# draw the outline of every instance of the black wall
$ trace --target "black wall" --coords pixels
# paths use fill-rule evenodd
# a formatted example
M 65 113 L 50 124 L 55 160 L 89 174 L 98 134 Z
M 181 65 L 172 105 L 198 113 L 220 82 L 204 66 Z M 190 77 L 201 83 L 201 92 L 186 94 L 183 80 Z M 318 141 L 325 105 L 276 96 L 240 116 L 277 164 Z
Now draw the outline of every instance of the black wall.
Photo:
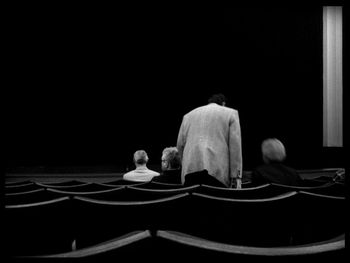
M 227 105 L 239 110 L 241 123 L 244 161 L 244 168 L 249 169 L 261 163 L 260 142 L 267 137 L 279 137 L 286 146 L 289 164 L 301 168 L 307 168 L 343 166 L 342 149 L 335 149 L 335 155 L 340 157 L 320 163 L 324 155 L 322 144 L 322 7 L 277 8 L 187 9 L 123 9 L 104 12 L 80 10 L 57 12 L 53 10 L 14 16 L 8 22 L 11 27 L 10 49 L 11 61 L 8 66 L 10 70 L 6 112 L 8 117 L 6 124 L 7 165 L 84 165 L 115 164 L 124 167 L 131 164 L 133 151 L 144 148 L 149 154 L 151 164 L 159 164 L 163 147 L 176 145 L 177 134 L 184 114 L 194 108 L 206 104 L 211 93 L 224 92 L 229 100 Z

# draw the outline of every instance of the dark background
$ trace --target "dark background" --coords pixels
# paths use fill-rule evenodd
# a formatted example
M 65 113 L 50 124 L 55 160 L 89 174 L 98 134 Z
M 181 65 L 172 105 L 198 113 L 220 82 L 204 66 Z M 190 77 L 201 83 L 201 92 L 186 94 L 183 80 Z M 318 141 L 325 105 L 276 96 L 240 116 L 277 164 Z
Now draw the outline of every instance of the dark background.
M 132 154 L 139 149 L 146 149 L 150 158 L 150 164 L 159 165 L 162 148 L 176 145 L 177 135 L 183 115 L 194 108 L 206 104 L 211 93 L 224 92 L 228 98 L 228 106 L 239 110 L 241 124 L 244 170 L 249 170 L 261 163 L 260 148 L 261 141 L 268 137 L 277 137 L 284 143 L 287 150 L 287 163 L 299 169 L 335 167 L 345 167 L 344 148 L 322 148 L 322 6 L 300 7 L 241 7 L 221 9 L 215 8 L 177 8 L 152 9 L 118 8 L 106 12 L 95 9 L 56 9 L 51 7 L 43 11 L 26 12 L 22 9 L 5 22 L 10 29 L 9 46 L 10 61 L 7 66 L 9 80 L 6 97 L 6 161 L 8 167 L 35 165 L 114 165 L 123 168 L 132 165 Z

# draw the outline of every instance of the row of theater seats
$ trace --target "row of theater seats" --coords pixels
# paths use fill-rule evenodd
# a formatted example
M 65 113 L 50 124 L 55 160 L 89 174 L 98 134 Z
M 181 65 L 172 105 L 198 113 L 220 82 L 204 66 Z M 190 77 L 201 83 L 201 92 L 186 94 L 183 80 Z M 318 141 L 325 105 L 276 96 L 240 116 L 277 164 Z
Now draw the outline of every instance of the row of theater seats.
M 134 231 L 127 234 L 90 247 L 76 250 L 71 252 L 40 256 L 34 256 L 18 257 L 15 261 L 26 262 L 31 259 L 34 262 L 65 262 L 116 262 L 120 261 L 135 262 L 145 261 L 146 262 L 260 262 L 285 262 L 289 263 L 294 262 L 346 262 L 347 254 L 345 248 L 345 239 L 344 234 L 322 242 L 317 242 L 301 245 L 278 247 L 258 247 L 233 245 L 225 243 L 212 241 L 184 233 L 173 231 L 158 230 L 153 234 L 148 230 L 142 230 L 140 231 Z
M 174 254 L 173 259 L 187 253 L 195 259 L 204 255 L 217 257 L 240 258 L 248 255 L 261 261 L 261 256 L 265 259 L 279 255 L 288 257 L 294 254 L 308 256 L 343 253 L 344 247 L 345 218 L 345 194 L 345 185 L 332 182 L 321 182 L 317 185 L 296 188 L 271 184 L 245 188 L 241 190 L 229 189 L 200 185 L 188 187 L 155 183 L 144 183 L 132 184 L 120 180 L 101 184 L 70 181 L 59 183 L 41 183 L 25 182 L 6 185 L 5 196 L 6 253 L 11 258 L 19 256 L 42 256 L 37 259 L 47 259 L 45 255 L 57 258 L 67 258 L 79 257 L 93 259 L 97 257 L 108 258 L 122 255 L 155 261 L 165 259 L 159 254 L 170 255 Z M 331 196 L 311 192 L 338 186 L 343 193 Z M 22 186 L 24 191 L 14 191 Z
M 112 183 L 86 183 L 75 181 L 69 181 L 57 184 L 50 184 L 30 182 L 23 182 L 23 184 L 13 185 L 5 187 L 5 203 L 6 205 L 45 201 L 56 197 L 69 196 L 83 196 L 95 199 L 110 201 L 140 201 L 168 197 L 172 195 L 187 192 L 193 192 L 227 198 L 250 199 L 269 198 L 291 191 L 304 191 L 312 193 L 338 197 L 345 197 L 345 184 L 334 182 L 321 182 L 315 181 L 313 186 L 297 186 L 287 186 L 273 183 L 254 186 L 245 186 L 241 189 L 224 188 L 205 185 L 197 185 L 185 187 L 181 185 L 159 183 L 153 182 L 132 184 L 127 181 L 119 180 Z

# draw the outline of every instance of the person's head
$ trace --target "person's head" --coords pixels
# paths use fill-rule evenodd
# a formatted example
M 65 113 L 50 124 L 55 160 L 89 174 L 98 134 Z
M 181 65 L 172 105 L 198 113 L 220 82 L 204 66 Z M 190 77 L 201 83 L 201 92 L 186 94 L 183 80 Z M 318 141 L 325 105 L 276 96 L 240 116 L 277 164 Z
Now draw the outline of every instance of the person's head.
M 261 147 L 263 159 L 265 163 L 276 162 L 282 162 L 286 157 L 286 153 L 285 148 L 281 141 L 275 138 L 270 138 L 263 141 Z
M 145 165 L 147 164 L 149 157 L 148 159 L 147 153 L 143 150 L 139 150 L 134 153 L 134 162 L 136 166 Z
M 175 169 L 180 169 L 181 165 L 181 161 L 179 153 L 176 147 L 168 147 L 163 150 L 161 160 L 161 167 L 164 172 L 164 170 Z
M 226 102 L 226 98 L 224 94 L 220 93 L 216 94 L 214 94 L 208 99 L 208 103 L 215 103 L 219 105 L 225 106 Z

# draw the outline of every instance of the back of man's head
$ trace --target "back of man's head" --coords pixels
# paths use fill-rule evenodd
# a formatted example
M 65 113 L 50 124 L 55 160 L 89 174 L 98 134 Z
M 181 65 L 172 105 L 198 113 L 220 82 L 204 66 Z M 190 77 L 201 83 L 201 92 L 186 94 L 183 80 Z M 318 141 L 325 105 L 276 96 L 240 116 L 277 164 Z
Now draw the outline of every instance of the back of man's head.
M 208 99 L 208 103 L 215 103 L 221 105 L 225 105 L 226 101 L 226 99 L 225 95 L 221 93 L 216 93 L 218 94 L 214 94 Z
M 139 150 L 134 153 L 134 160 L 135 164 L 137 164 L 142 165 L 147 163 L 148 162 L 148 158 L 147 153 L 143 150 Z
M 286 157 L 286 153 L 285 148 L 281 141 L 275 138 L 270 138 L 265 140 L 264 140 L 261 147 L 262 150 L 263 160 L 268 163 L 269 162 L 282 162 Z

